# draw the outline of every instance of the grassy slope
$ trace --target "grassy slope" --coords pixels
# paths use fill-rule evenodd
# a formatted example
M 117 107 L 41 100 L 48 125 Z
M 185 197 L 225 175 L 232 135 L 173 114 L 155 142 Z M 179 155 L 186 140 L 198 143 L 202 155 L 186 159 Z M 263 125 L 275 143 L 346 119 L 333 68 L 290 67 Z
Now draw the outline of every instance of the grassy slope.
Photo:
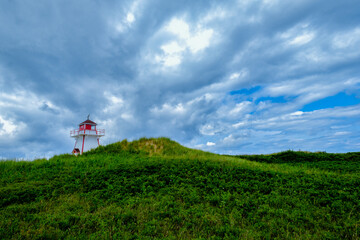
M 306 153 L 287 152 L 272 156 L 273 160 L 263 160 L 269 156 L 247 157 L 222 156 L 186 148 L 166 138 L 158 139 L 142 139 L 130 143 L 125 141 L 98 148 L 77 158 L 70 155 L 56 156 L 49 160 L 38 160 L 31 162 L 0 161 L 0 237 L 6 239 L 72 239 L 76 236 L 80 239 L 150 239 L 154 238 L 177 239 L 197 238 L 210 239 L 239 239 L 277 238 L 286 239 L 359 239 L 360 209 L 360 153 L 353 153 L 351 158 L 343 154 L 324 159 L 314 155 L 304 161 Z

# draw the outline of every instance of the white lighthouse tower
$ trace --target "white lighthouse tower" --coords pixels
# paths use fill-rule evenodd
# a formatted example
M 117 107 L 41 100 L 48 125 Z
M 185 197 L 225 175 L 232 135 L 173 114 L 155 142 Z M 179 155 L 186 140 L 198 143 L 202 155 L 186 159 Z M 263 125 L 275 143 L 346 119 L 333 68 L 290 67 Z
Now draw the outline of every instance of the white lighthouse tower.
M 79 124 L 79 128 L 74 130 L 70 131 L 70 136 L 74 138 L 75 138 L 75 144 L 73 152 L 74 155 L 81 154 L 89 150 L 97 147 L 100 145 L 99 141 L 100 137 L 104 136 L 105 134 L 105 130 L 103 129 L 98 129 L 96 128 L 97 124 L 89 119 L 90 115 L 88 115 L 87 120 Z

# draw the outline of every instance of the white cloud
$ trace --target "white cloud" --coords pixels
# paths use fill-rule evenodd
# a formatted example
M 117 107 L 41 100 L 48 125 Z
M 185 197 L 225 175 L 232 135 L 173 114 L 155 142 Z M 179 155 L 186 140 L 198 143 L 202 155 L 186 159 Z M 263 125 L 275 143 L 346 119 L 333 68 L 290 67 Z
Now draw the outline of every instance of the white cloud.
M 206 145 L 209 146 L 214 146 L 217 145 L 213 142 L 207 142 Z
M 106 91 L 104 92 L 104 96 L 108 101 L 108 102 L 106 106 L 103 110 L 104 113 L 109 113 L 113 112 L 118 111 L 124 107 L 124 100 L 119 96 L 112 95 L 110 92 Z
M 360 38 L 360 27 L 356 27 L 356 28 L 349 31 L 344 32 L 335 34 L 335 35 L 333 38 L 332 43 L 335 48 L 340 48 L 340 49 L 352 47 L 356 47 L 358 51 L 359 50 Z
M 187 40 L 187 45 L 189 49 L 190 49 L 192 53 L 197 53 L 197 52 L 206 48 L 209 47 L 210 43 L 210 40 L 213 35 L 213 30 L 211 29 L 206 29 L 204 30 L 199 30 L 199 31 L 195 33 L 196 34 L 188 39 Z
M 175 55 L 168 55 L 162 56 L 158 55 L 156 56 L 155 57 L 155 61 L 163 64 L 164 66 L 169 67 L 174 67 L 180 64 L 181 62 L 181 56 Z
M 267 96 L 273 97 L 286 96 L 291 96 L 297 98 L 292 102 L 299 107 L 301 107 L 306 104 L 331 96 L 333 96 L 350 88 L 357 89 L 357 85 L 359 82 L 358 78 L 343 79 L 339 81 L 338 76 L 334 75 L 332 76 L 312 76 L 299 79 L 289 79 L 286 81 L 281 82 L 277 82 L 269 84 L 259 91 L 253 94 L 253 97 L 257 98 Z
M 6 137 L 7 136 L 11 136 L 15 133 L 24 129 L 26 125 L 24 123 L 20 122 L 16 123 L 13 121 L 4 119 L 1 115 L 0 117 L 0 136 Z
M 289 149 L 315 151 L 323 151 L 327 149 L 327 151 L 332 148 L 345 145 L 355 147 L 353 139 L 356 135 L 356 129 L 360 129 L 354 125 L 338 125 L 343 122 L 343 118 L 353 119 L 354 123 L 360 116 L 360 105 L 355 106 L 330 108 L 308 112 L 299 111 L 280 114 L 275 107 L 267 116 L 260 113 L 255 114 L 252 118 L 233 123 L 227 122 L 222 123 L 226 130 L 221 133 L 222 139 L 217 145 L 217 149 L 227 149 L 225 152 L 234 154 L 242 152 L 247 154 L 252 153 L 277 152 Z M 346 137 L 346 143 L 343 141 Z
M 126 21 L 130 24 L 134 22 L 135 20 L 135 18 L 133 14 L 132 13 L 128 13 L 126 17 Z
M 231 74 L 229 78 L 229 79 L 234 80 L 232 79 L 237 79 L 240 75 L 241 74 L 237 72 L 232 74 Z
M 196 54 L 202 50 L 207 49 L 210 45 L 210 41 L 214 33 L 213 29 L 204 28 L 200 25 L 191 31 L 188 23 L 182 19 L 174 18 L 165 26 L 164 30 L 173 34 L 178 38 L 170 42 L 164 44 L 159 47 L 164 52 L 160 56 L 158 53 L 155 57 L 156 62 L 160 63 L 167 67 L 172 67 L 177 66 L 181 64 L 183 60 L 183 56 L 186 51 L 190 51 L 192 54 Z
M 223 94 L 234 89 L 236 89 L 247 81 L 249 73 L 250 72 L 246 69 L 242 69 L 241 71 L 232 73 L 229 77 L 227 76 L 223 79 L 219 79 L 219 81 L 214 83 L 210 85 L 207 85 L 197 91 L 198 94 L 207 94 L 212 93 Z
M 220 126 L 215 128 L 213 124 L 206 124 L 202 125 L 199 129 L 199 132 L 203 135 L 213 136 L 221 131 L 221 127 Z
M 162 108 L 155 107 L 149 110 L 153 113 L 157 115 L 163 114 L 168 115 L 181 115 L 187 112 L 186 111 L 186 110 L 182 103 L 179 103 L 175 105 L 172 105 L 168 103 L 164 103 L 161 107 Z
M 335 134 L 333 135 L 338 136 L 347 135 L 351 133 L 351 132 L 346 131 L 342 131 L 340 132 L 335 132 Z
M 180 46 L 177 42 L 173 41 L 173 42 L 166 44 L 162 46 L 161 47 L 162 50 L 167 54 L 174 54 L 184 51 L 184 47 Z
M 164 53 L 163 55 L 157 55 L 155 58 L 156 62 L 160 62 L 161 63 L 165 66 L 169 67 L 176 66 L 180 64 L 182 59 L 182 52 L 183 52 L 185 48 L 179 45 L 177 42 L 173 41 L 173 42 L 160 46 Z
M 220 8 L 222 7 L 218 7 L 208 12 L 205 17 L 201 19 L 201 23 L 205 23 L 206 24 L 213 21 L 217 21 L 222 20 L 231 16 L 230 12 L 228 9 Z
M 141 7 L 143 4 L 143 0 L 134 0 L 136 1 L 132 1 L 131 5 L 126 7 L 126 9 L 124 13 L 120 13 L 116 12 L 115 16 L 111 17 L 108 24 L 114 28 L 117 34 L 122 34 L 128 31 L 136 20 L 135 15 L 141 15 Z
M 240 122 L 232 126 L 236 127 L 244 127 L 242 128 L 251 127 L 257 129 L 265 129 L 269 128 L 274 129 L 285 129 L 289 128 L 296 129 L 300 132 L 303 130 L 310 128 L 310 126 L 320 126 L 324 124 L 330 128 L 333 124 L 330 120 L 326 120 L 331 117 L 333 121 L 346 117 L 360 117 L 360 105 L 356 105 L 354 106 L 344 107 L 340 107 L 324 109 L 307 112 L 298 111 L 291 113 L 286 113 L 279 115 L 275 113 L 267 118 L 258 119 L 251 121 Z
M 233 134 L 231 134 L 223 138 L 222 142 L 224 142 L 226 144 L 231 144 L 237 141 L 234 137 Z
M 175 18 L 170 21 L 170 23 L 166 26 L 166 30 L 178 36 L 179 38 L 184 39 L 189 39 L 190 37 L 190 32 L 188 23 L 181 19 Z
M 238 128 L 243 127 L 249 124 L 248 123 L 247 121 L 242 121 L 240 122 L 239 122 L 232 124 L 233 129 L 234 128 Z
M 314 38 L 315 34 L 311 32 L 306 32 L 308 33 L 304 33 L 295 37 L 289 41 L 289 44 L 292 45 L 303 45 L 309 42 Z
M 344 83 L 344 85 L 351 88 L 355 86 L 360 83 L 360 78 L 349 78 L 351 79 L 347 79 Z
M 181 58 L 178 56 L 167 56 L 163 59 L 164 65 L 165 66 L 169 66 L 169 67 L 173 66 L 177 66 L 178 65 L 181 63 Z
M 28 112 L 35 111 L 42 111 L 42 112 L 46 111 L 54 113 L 58 113 L 66 111 L 66 109 L 63 109 L 55 105 L 54 103 L 47 99 L 39 97 L 33 93 L 23 90 L 16 90 L 10 94 L 6 93 L 0 93 L 0 110 L 5 109 L 18 109 L 24 110 Z
M 304 45 L 308 43 L 314 39 L 316 35 L 315 31 L 311 29 L 309 23 L 305 22 L 301 23 L 300 23 L 281 33 L 277 35 L 280 39 L 285 40 L 286 45 L 298 45 L 296 46 Z
M 252 102 L 248 101 L 244 101 L 244 102 L 239 103 L 235 105 L 235 107 L 228 113 L 231 115 L 237 115 L 241 114 L 246 113 L 252 110 Z
M 128 113 L 123 113 L 121 114 L 121 118 L 123 118 L 125 120 L 129 121 L 133 121 L 134 120 L 134 116 L 132 114 Z
M 292 116 L 300 116 L 304 114 L 305 113 L 301 111 L 297 111 L 290 114 Z
M 263 4 L 269 7 L 271 7 L 278 4 L 279 2 L 279 0 L 263 0 Z

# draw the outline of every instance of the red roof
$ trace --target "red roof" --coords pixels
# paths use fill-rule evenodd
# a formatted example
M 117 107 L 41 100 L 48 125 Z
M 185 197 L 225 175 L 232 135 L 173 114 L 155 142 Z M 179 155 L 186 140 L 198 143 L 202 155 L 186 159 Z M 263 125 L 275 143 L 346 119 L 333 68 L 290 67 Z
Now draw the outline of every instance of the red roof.
M 98 125 L 96 123 L 88 119 L 87 120 L 79 124 L 79 126 L 84 124 L 93 125 Z

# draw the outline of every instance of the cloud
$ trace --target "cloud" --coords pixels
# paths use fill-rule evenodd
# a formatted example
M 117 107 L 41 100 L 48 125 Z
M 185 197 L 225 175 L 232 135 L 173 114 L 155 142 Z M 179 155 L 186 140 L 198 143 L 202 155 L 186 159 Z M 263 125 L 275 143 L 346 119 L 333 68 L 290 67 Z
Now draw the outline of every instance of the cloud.
M 3 138 L 10 137 L 16 132 L 16 131 L 20 129 L 21 131 L 24 127 L 24 125 L 22 124 L 16 124 L 10 120 L 7 120 L 0 116 L 0 122 L 1 126 L 0 131 L 0 136 L 5 137 Z
M 164 28 L 159 31 L 159 35 L 169 33 L 177 37 L 169 42 L 164 43 L 160 48 L 162 50 L 162 54 L 154 56 L 157 63 L 161 63 L 163 66 L 168 67 L 178 66 L 182 62 L 188 50 L 191 54 L 195 54 L 204 49 L 210 46 L 210 41 L 213 35 L 213 30 L 204 28 L 199 24 L 195 29 L 191 29 L 188 23 L 183 19 L 177 18 L 173 18 L 170 22 L 166 24 Z
M 341 49 L 349 48 L 355 50 L 357 50 L 356 45 L 357 47 L 360 41 L 360 28 L 359 26 L 349 31 L 342 32 L 336 33 L 332 40 L 332 44 L 334 48 Z

